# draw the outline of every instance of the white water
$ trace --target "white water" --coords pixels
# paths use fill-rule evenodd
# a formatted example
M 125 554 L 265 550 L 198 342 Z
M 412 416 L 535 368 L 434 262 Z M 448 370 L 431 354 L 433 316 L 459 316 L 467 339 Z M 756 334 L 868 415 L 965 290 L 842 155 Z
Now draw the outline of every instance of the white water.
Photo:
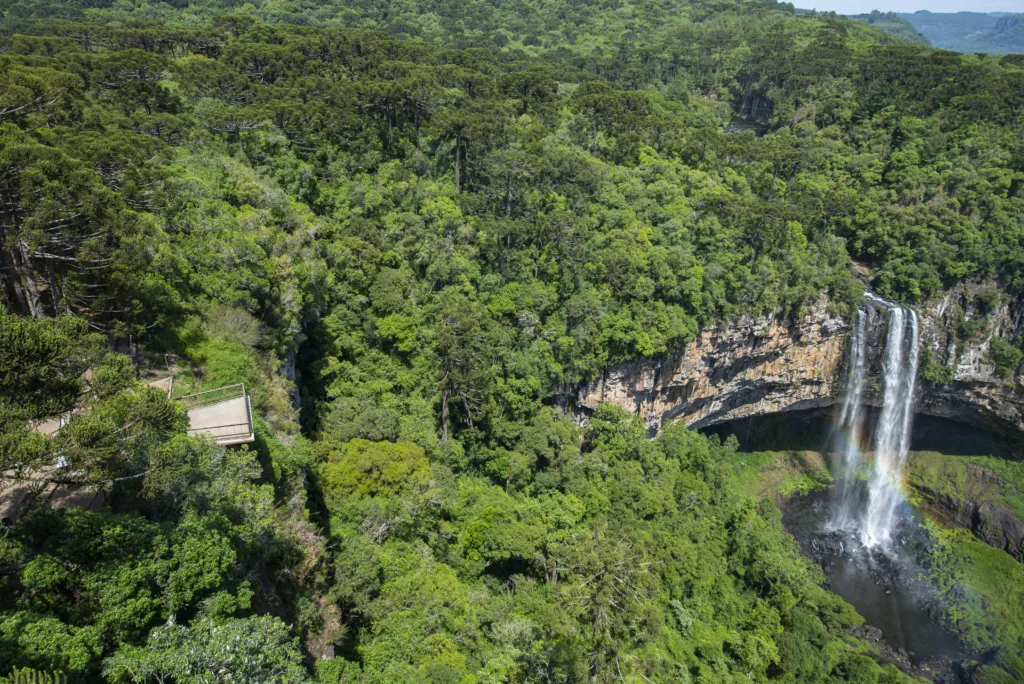
M 847 390 L 839 417 L 839 424 L 844 440 L 841 449 L 844 471 L 840 488 L 841 505 L 830 527 L 858 532 L 863 546 L 887 548 L 892 540 L 892 533 L 903 499 L 900 487 L 902 472 L 909 449 L 914 396 L 919 350 L 919 327 L 916 312 L 879 299 L 871 297 L 888 310 L 888 329 L 881 372 L 881 410 L 875 430 L 873 442 L 875 462 L 868 486 L 868 497 L 865 509 L 853 491 L 853 480 L 861 464 L 860 447 L 864 424 L 863 395 L 867 369 L 866 352 L 866 313 L 859 310 L 851 342 L 850 370 Z
M 843 470 L 838 488 L 841 503 L 829 526 L 833 528 L 847 530 L 857 527 L 857 516 L 854 487 L 856 474 L 861 462 L 860 443 L 860 436 L 863 418 L 862 399 L 866 369 L 866 313 L 858 308 L 856 321 L 850 342 L 850 364 L 848 378 L 848 385 L 838 421 L 840 444 L 837 445 L 841 454 Z
M 878 545 L 887 546 L 891 539 L 891 533 L 897 510 L 904 499 L 900 487 L 902 471 L 909 450 L 914 390 L 918 363 L 919 341 L 918 319 L 915 312 L 893 306 L 890 310 L 889 329 L 882 372 L 883 390 L 883 406 L 875 436 L 875 466 L 869 486 L 869 501 L 861 532 L 863 544 L 870 548 Z

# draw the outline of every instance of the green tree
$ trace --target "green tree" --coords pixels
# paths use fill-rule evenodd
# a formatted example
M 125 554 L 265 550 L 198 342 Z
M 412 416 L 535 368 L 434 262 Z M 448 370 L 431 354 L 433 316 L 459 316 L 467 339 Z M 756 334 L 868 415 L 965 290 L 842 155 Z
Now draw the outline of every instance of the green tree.
M 125 646 L 104 662 L 104 673 L 111 681 L 140 683 L 169 681 L 196 684 L 218 681 L 223 677 L 262 684 L 295 683 L 309 681 L 308 677 L 299 663 L 300 657 L 296 641 L 289 633 L 287 626 L 277 618 L 267 616 L 232 619 L 220 624 L 204 620 L 188 627 L 172 624 L 153 629 L 145 646 Z
M 371 496 L 395 494 L 407 488 L 423 487 L 428 483 L 430 476 L 430 467 L 422 447 L 408 443 L 372 442 L 360 438 L 347 443 L 340 452 L 332 451 L 323 469 L 324 484 L 330 492 Z
M 449 290 L 442 294 L 439 322 L 434 332 L 434 350 L 439 362 L 439 382 L 441 394 L 441 416 L 442 442 L 448 442 L 450 434 L 450 409 L 453 402 L 461 406 L 467 425 L 472 427 L 474 418 L 481 415 L 485 399 L 485 392 L 491 377 L 491 362 L 488 345 L 486 311 L 483 307 L 462 294 Z

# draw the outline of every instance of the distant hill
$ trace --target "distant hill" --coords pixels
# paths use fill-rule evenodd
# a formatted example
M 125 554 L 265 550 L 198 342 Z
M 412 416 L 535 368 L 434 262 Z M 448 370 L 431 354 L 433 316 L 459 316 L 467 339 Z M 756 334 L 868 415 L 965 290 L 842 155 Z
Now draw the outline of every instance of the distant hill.
M 983 52 L 995 54 L 1024 53 L 1024 14 L 963 12 L 953 13 L 935 13 L 923 10 L 913 13 L 900 13 L 895 15 L 907 21 L 914 29 L 922 34 L 936 47 L 963 52 Z M 886 25 L 878 26 L 889 31 Z
M 882 12 L 875 10 L 868 14 L 851 15 L 851 18 L 870 24 L 885 31 L 890 34 L 918 44 L 927 45 L 932 44 L 926 36 L 920 32 L 905 17 L 893 12 Z
M 1004 16 L 999 19 L 995 27 L 989 33 L 982 35 L 982 40 L 975 44 L 965 43 L 966 47 L 960 51 L 972 51 L 966 48 L 976 47 L 976 51 L 983 51 L 996 54 L 1017 53 L 1024 53 L 1024 14 Z

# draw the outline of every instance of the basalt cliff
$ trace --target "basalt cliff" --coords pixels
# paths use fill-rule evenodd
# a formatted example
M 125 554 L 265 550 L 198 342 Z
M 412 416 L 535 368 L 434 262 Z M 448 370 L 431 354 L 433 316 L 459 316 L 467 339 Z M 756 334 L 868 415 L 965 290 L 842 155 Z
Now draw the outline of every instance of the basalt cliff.
M 598 403 L 607 401 L 642 417 L 652 433 L 677 420 L 695 429 L 751 416 L 832 406 L 843 394 L 850 322 L 821 302 L 794 319 L 775 316 L 744 317 L 701 330 L 696 339 L 669 356 L 642 359 L 608 368 L 599 378 L 563 393 L 562 400 L 573 408 L 579 421 L 585 421 Z M 942 378 L 937 384 L 919 378 L 915 400 L 916 413 L 944 417 L 990 430 L 1009 440 L 1024 440 L 1024 376 L 998 378 L 995 366 L 987 361 L 992 338 L 1020 329 L 1022 313 L 1017 305 L 1003 304 L 983 315 L 979 308 L 980 288 L 959 286 L 933 305 L 919 309 L 922 349 L 927 349 L 932 369 L 941 369 Z M 887 324 L 884 311 L 869 304 L 869 383 L 864 397 L 867 404 L 877 405 L 879 353 Z

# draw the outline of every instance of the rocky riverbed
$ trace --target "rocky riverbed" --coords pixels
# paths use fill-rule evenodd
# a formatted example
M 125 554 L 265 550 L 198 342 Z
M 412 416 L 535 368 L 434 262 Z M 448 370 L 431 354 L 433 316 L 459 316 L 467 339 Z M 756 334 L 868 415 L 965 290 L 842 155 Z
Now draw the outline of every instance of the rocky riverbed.
M 927 534 L 910 516 L 902 518 L 890 547 L 886 550 L 865 548 L 856 532 L 828 528 L 834 507 L 832 492 L 827 490 L 784 501 L 784 522 L 788 531 L 798 540 L 802 552 L 820 566 L 824 574 L 824 585 L 852 604 L 867 622 L 853 633 L 876 645 L 881 658 L 913 676 L 944 684 L 967 681 L 967 666 L 977 657 L 955 636 L 942 628 L 947 607 L 944 601 L 925 579 L 932 561 L 932 543 Z

